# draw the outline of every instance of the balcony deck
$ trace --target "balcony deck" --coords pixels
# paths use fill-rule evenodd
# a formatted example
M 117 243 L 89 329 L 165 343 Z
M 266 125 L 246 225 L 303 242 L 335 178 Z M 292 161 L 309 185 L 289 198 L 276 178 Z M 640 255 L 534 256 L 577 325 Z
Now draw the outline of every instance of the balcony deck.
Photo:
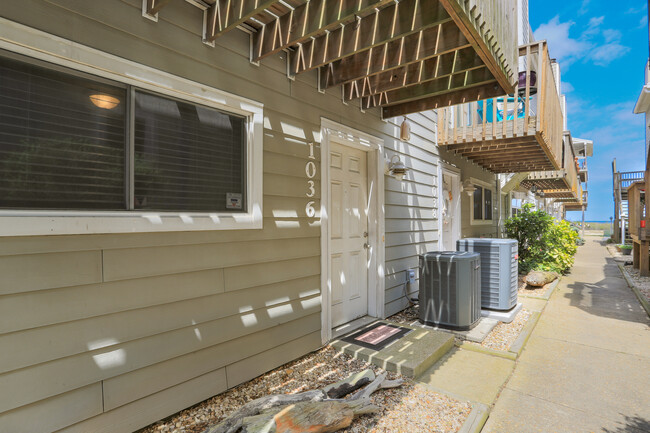
M 438 140 L 442 149 L 452 151 L 469 159 L 493 173 L 509 173 L 558 170 L 562 169 L 562 147 L 564 128 L 563 114 L 546 42 L 540 41 L 519 48 L 519 64 L 524 66 L 520 73 L 524 79 L 515 86 L 515 93 L 508 97 L 490 98 L 456 107 L 438 109 Z
M 557 170 L 534 172 L 529 173 L 528 177 L 521 182 L 521 186 L 529 189 L 534 186 L 538 189 L 546 193 L 564 191 L 572 193 L 570 198 L 567 193 L 552 198 L 557 198 L 568 199 L 573 197 L 577 200 L 581 195 L 581 182 L 578 171 L 579 167 L 575 153 L 570 132 L 565 130 L 563 144 L 563 156 L 561 169 Z
M 281 52 L 286 52 L 288 77 L 311 71 L 321 91 L 341 85 L 344 102 L 357 99 L 361 108 L 381 107 L 383 118 L 399 116 L 512 92 L 517 70 L 517 13 L 516 0 L 254 0 L 185 0 L 203 11 L 203 43 L 210 45 L 225 34 L 239 28 L 250 34 L 250 60 L 254 63 Z M 143 0 L 142 15 L 156 21 L 159 13 L 170 1 Z

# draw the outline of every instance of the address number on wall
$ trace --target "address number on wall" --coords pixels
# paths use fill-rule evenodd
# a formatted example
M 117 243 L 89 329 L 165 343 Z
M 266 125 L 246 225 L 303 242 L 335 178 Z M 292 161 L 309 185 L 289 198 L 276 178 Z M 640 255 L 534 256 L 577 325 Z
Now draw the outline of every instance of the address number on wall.
M 317 171 L 316 165 L 314 161 L 315 160 L 314 151 L 314 143 L 310 141 L 309 146 L 309 154 L 308 158 L 310 159 L 305 166 L 305 172 L 309 180 L 307 182 L 307 189 L 306 196 L 309 198 L 313 198 L 315 195 L 315 183 L 313 179 L 316 175 Z M 309 218 L 313 218 L 316 214 L 316 211 L 314 207 L 315 201 L 308 201 L 305 208 L 305 212 Z

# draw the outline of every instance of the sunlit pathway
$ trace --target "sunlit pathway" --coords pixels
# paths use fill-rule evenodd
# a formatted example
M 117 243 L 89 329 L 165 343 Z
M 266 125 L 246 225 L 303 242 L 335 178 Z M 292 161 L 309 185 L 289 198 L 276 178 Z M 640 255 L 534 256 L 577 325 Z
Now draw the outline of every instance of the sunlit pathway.
M 586 245 L 579 248 L 572 273 L 564 277 L 546 307 L 510 379 L 500 395 L 482 432 L 646 432 L 650 431 L 650 321 L 626 283 L 616 265 L 598 238 L 587 238 Z

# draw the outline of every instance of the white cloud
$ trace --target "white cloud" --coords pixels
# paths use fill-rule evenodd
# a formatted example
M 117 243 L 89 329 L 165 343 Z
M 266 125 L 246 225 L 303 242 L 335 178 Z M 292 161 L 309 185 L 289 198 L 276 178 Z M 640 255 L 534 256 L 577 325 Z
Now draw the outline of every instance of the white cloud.
M 562 81 L 561 86 L 562 84 L 562 93 L 570 93 L 574 91 L 574 86 L 569 83 L 570 82 Z
M 588 6 L 590 2 L 590 0 L 583 0 L 580 8 L 578 11 L 578 15 L 583 15 L 588 12 Z
M 566 68 L 576 61 L 590 61 L 599 66 L 606 66 L 613 61 L 623 56 L 629 52 L 629 48 L 621 44 L 622 34 L 618 29 L 601 28 L 605 20 L 604 16 L 590 18 L 586 27 L 578 37 L 571 37 L 570 30 L 576 23 L 572 21 L 561 22 L 558 16 L 554 16 L 549 22 L 542 24 L 534 31 L 536 40 L 547 39 L 552 54 Z
M 589 43 L 569 37 L 569 30 L 575 23 L 571 21 L 567 22 L 560 22 L 559 16 L 555 16 L 547 23 L 541 24 L 534 32 L 535 40 L 547 39 L 552 56 L 563 62 L 565 67 L 582 56 L 589 48 Z

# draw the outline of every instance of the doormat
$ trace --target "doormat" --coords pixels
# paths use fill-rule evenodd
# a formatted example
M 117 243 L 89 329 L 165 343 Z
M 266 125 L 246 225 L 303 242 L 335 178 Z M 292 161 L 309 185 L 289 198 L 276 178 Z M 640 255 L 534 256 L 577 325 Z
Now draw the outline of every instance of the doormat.
M 372 324 L 341 339 L 343 341 L 374 350 L 380 350 L 412 331 L 412 329 L 402 327 L 395 325 L 378 322 L 373 324 Z

